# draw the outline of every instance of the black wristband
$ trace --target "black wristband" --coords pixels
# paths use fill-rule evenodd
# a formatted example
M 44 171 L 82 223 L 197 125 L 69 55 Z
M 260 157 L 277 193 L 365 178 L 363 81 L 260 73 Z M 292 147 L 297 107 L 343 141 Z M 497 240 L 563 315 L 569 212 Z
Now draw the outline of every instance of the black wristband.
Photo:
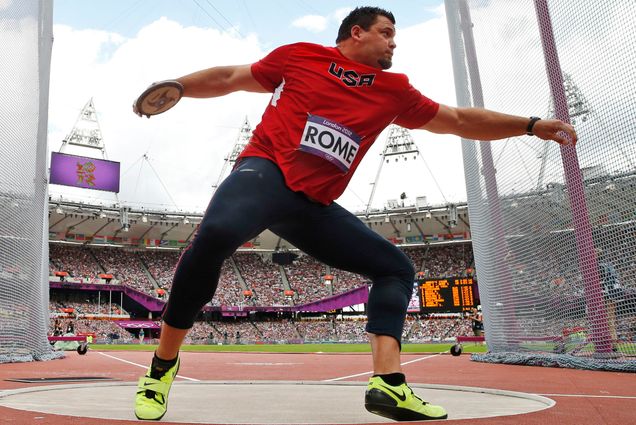
M 533 128 L 536 122 L 542 119 L 540 117 L 532 116 L 531 118 L 530 116 L 530 121 L 528 124 L 526 131 L 526 135 L 530 136 L 534 136 Z

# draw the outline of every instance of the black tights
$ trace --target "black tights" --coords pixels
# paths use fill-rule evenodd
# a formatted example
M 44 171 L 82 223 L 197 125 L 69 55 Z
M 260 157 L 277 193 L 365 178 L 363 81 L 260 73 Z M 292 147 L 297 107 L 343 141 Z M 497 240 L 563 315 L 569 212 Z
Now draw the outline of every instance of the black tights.
M 190 329 L 200 309 L 211 300 L 216 290 L 223 261 L 234 253 L 236 249 L 266 229 L 270 230 L 307 254 L 328 265 L 369 277 L 373 283 L 369 296 L 367 312 L 368 318 L 367 331 L 376 334 L 393 336 L 400 343 L 407 308 L 413 289 L 414 269 L 408 257 L 390 242 L 371 230 L 355 216 L 334 202 L 328 206 L 312 202 L 303 195 L 287 188 L 282 173 L 274 163 L 262 158 L 253 157 L 242 160 L 225 181 L 221 184 L 211 200 L 193 242 L 184 251 L 176 268 L 171 293 L 163 317 L 168 325 L 181 329 Z

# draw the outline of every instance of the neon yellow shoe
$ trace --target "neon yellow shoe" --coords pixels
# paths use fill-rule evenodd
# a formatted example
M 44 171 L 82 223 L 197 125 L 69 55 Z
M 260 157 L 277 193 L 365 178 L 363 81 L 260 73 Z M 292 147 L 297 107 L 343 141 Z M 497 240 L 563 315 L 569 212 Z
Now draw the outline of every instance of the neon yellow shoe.
M 159 420 L 166 414 L 168 403 L 168 395 L 172 384 L 177 374 L 180 363 L 178 358 L 176 364 L 166 371 L 160 379 L 151 378 L 151 368 L 149 368 L 145 376 L 139 379 L 135 402 L 135 416 L 141 420 Z
M 405 383 L 398 386 L 392 386 L 384 382 L 381 377 L 371 377 L 365 395 L 365 406 L 368 411 L 372 413 L 398 421 L 414 421 L 443 419 L 447 419 L 447 413 L 443 407 L 430 404 L 424 401 L 414 394 L 410 387 Z

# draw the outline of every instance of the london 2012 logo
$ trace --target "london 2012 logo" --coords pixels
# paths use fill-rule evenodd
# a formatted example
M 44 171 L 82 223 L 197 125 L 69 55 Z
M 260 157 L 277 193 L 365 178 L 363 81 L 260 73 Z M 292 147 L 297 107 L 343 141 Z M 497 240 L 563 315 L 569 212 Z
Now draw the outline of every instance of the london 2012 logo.
M 170 91 L 169 89 L 166 89 L 147 100 L 147 104 L 152 107 L 158 110 L 165 106 L 168 103 L 177 100 L 175 97 L 169 95 Z
M 83 163 L 77 162 L 76 165 L 77 184 L 91 187 L 95 187 L 95 177 L 94 173 L 96 169 L 95 164 L 91 161 Z

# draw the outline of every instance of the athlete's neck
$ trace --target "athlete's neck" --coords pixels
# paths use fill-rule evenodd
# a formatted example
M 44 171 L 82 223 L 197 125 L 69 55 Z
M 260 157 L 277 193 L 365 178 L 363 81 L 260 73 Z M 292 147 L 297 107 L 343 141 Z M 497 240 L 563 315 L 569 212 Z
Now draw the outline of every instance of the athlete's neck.
M 342 56 L 349 60 L 369 66 L 375 68 L 382 69 L 378 63 L 369 63 L 367 58 L 360 54 L 349 44 L 345 42 L 340 42 L 336 47 L 336 48 Z

